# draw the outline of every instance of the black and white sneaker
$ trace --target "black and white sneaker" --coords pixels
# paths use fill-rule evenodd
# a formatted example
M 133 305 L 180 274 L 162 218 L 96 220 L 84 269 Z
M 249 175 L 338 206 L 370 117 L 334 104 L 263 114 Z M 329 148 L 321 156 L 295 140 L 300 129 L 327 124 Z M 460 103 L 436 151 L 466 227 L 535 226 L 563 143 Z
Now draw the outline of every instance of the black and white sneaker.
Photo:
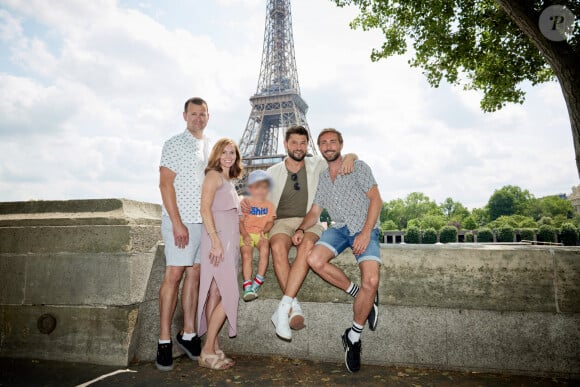
M 184 340 L 182 334 L 178 333 L 176 337 L 179 346 L 191 360 L 197 360 L 200 355 L 201 351 L 201 339 L 197 335 L 190 340 Z
M 362 345 L 360 340 L 353 344 L 348 337 L 351 328 L 347 328 L 345 332 L 342 337 L 343 346 L 345 351 L 345 364 L 349 372 L 354 373 L 360 371 L 360 360 Z
M 158 344 L 158 348 L 157 352 L 156 365 L 157 369 L 161 371 L 171 371 L 173 368 L 172 347 L 172 343 Z
M 379 296 L 378 289 L 373 303 L 373 304 L 372 308 L 368 316 L 368 324 L 369 328 L 371 331 L 375 331 L 377 327 L 379 315 Z

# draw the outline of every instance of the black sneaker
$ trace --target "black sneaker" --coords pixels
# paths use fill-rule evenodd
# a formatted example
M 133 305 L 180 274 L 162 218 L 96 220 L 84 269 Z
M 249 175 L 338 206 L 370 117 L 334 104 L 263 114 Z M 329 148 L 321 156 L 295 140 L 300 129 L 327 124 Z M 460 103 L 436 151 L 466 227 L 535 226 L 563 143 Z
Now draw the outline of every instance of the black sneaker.
M 349 372 L 354 373 L 360 371 L 360 361 L 361 349 L 362 345 L 360 340 L 354 344 L 349 340 L 348 335 L 351 329 L 352 328 L 348 328 L 345 332 L 342 337 L 343 346 L 345 351 L 345 364 Z
M 158 348 L 157 352 L 156 365 L 157 369 L 161 371 L 171 371 L 173 368 L 172 347 L 172 343 L 158 344 Z
M 368 324 L 369 328 L 371 331 L 375 331 L 377 327 L 379 315 L 379 296 L 378 289 L 377 291 L 372 308 L 368 316 Z
M 187 340 L 183 340 L 183 335 L 179 332 L 176 337 L 179 346 L 186 354 L 191 360 L 197 360 L 200 355 L 201 351 L 201 339 L 197 335 L 189 341 Z

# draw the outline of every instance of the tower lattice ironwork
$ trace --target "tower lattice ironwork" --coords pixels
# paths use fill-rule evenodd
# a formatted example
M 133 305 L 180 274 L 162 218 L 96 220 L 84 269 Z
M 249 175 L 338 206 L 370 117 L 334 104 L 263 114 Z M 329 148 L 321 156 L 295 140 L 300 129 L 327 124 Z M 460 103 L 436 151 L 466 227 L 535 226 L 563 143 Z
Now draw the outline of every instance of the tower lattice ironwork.
M 265 168 L 283 159 L 285 155 L 281 151 L 281 146 L 283 139 L 283 132 L 292 125 L 303 125 L 310 133 L 306 118 L 308 106 L 301 96 L 295 59 L 290 0 L 268 0 L 267 7 L 260 75 L 256 92 L 250 99 L 252 109 L 245 129 L 240 142 L 240 148 L 246 168 L 249 170 Z M 308 153 L 316 154 L 311 136 Z

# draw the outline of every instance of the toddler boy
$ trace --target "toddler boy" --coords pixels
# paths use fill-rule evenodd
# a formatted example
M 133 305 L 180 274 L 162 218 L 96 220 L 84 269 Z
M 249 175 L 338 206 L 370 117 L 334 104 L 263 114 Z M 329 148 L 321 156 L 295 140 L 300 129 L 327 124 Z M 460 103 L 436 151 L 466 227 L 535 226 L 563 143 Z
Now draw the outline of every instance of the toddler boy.
M 250 194 L 249 203 L 251 207 L 250 211 L 241 218 L 240 225 L 240 241 L 242 260 L 242 272 L 244 280 L 243 285 L 243 299 L 247 302 L 254 300 L 258 297 L 257 291 L 264 282 L 264 276 L 268 266 L 269 260 L 269 246 L 268 233 L 273 226 L 276 215 L 276 211 L 273 204 L 267 200 L 272 184 L 272 177 L 266 172 L 261 170 L 257 170 L 250 173 L 247 184 L 247 189 Z M 257 273 L 252 281 L 252 260 L 254 247 L 258 249 L 259 253 L 259 257 Z

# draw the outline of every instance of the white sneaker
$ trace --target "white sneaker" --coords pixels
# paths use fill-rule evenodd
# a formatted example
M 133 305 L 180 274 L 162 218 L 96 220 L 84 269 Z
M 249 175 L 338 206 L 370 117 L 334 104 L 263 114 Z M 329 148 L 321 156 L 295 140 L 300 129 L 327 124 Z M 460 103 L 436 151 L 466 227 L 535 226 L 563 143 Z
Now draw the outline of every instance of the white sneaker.
M 271 320 L 276 329 L 276 333 L 278 337 L 284 340 L 291 341 L 292 337 L 292 333 L 290 328 L 288 315 L 292 304 L 283 304 L 281 301 L 277 308 L 272 316 Z
M 304 314 L 301 306 L 295 298 L 292 303 L 292 307 L 289 320 L 289 324 L 291 329 L 296 330 L 300 330 L 305 327 L 304 320 L 305 322 Z

